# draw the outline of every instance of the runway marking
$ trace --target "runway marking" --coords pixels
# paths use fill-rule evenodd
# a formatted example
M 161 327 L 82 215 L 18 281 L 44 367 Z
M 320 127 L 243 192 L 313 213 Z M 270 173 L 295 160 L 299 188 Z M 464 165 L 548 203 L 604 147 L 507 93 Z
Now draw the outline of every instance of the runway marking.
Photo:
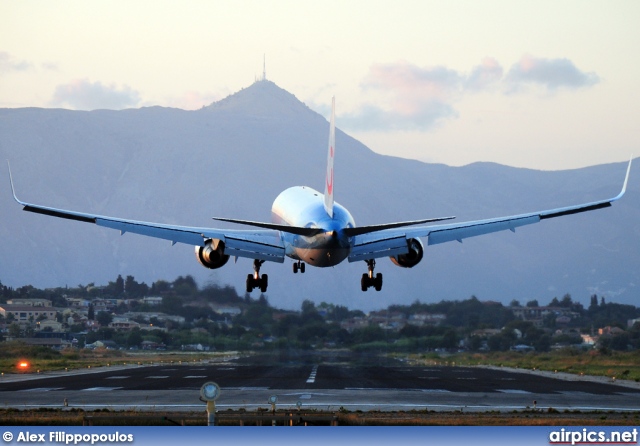
M 42 392 L 58 390 L 64 389 L 64 387 L 50 388 L 44 387 L 40 387 L 42 388 L 35 388 L 20 390 L 23 392 Z
M 432 376 L 429 376 L 425 377 L 419 377 L 419 379 L 423 379 L 434 380 L 442 379 L 441 378 Z
M 113 376 L 109 377 L 104 378 L 106 379 L 126 379 L 131 377 L 129 376 Z
M 454 379 L 458 380 L 477 380 L 477 378 L 473 377 L 459 377 Z
M 147 379 L 165 379 L 170 377 L 167 375 L 162 376 L 158 375 L 159 376 L 148 376 L 144 378 Z
M 303 394 L 299 396 L 299 399 L 311 399 L 311 394 Z
M 270 387 L 225 387 L 224 390 L 235 390 L 246 391 L 270 390 Z
M 497 389 L 497 391 L 502 393 L 519 394 L 530 394 L 531 392 L 518 389 Z
M 207 376 L 203 375 L 190 375 L 182 377 L 185 379 L 198 379 L 207 378 Z
M 309 377 L 306 382 L 307 383 L 315 383 L 316 375 L 317 375 L 318 365 L 315 365 L 312 369 L 311 373 Z
M 90 388 L 82 389 L 82 391 L 108 391 L 121 389 L 124 387 L 92 387 Z
M 295 393 L 282 393 L 278 395 L 285 396 L 298 396 L 298 398 L 307 399 L 311 398 L 313 396 L 331 396 L 335 395 L 334 393 L 318 392 L 303 393 L 297 392 L 293 392 Z
M 593 396 L 594 394 L 588 392 L 580 391 L 559 391 L 559 393 L 571 396 L 571 395 L 578 396 Z
M 450 393 L 451 391 L 444 389 L 422 389 L 421 391 L 425 393 Z
M 217 370 L 226 371 L 232 371 L 237 369 L 234 367 L 219 367 L 221 368 L 217 368 Z

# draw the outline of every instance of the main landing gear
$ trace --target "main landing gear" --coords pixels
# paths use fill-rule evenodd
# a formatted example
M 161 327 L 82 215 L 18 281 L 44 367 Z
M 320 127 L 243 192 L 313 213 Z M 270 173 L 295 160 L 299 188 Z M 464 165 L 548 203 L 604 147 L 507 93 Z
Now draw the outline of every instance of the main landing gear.
M 301 262 L 303 261 L 298 261 L 294 263 L 293 264 L 293 274 L 298 273 L 299 270 L 300 272 L 301 273 L 305 273 L 305 263 Z
M 268 285 L 268 274 L 263 274 L 260 278 L 260 268 L 264 261 L 255 259 L 253 264 L 254 272 L 253 274 L 248 274 L 246 282 L 246 290 L 248 293 L 252 292 L 254 288 L 259 288 L 263 293 L 266 292 Z
M 376 291 L 380 291 L 382 287 L 383 279 L 381 273 L 377 273 L 374 278 L 374 269 L 376 263 L 374 259 L 366 260 L 368 268 L 368 273 L 363 273 L 361 281 L 361 287 L 362 291 L 367 291 L 369 287 L 374 287 Z

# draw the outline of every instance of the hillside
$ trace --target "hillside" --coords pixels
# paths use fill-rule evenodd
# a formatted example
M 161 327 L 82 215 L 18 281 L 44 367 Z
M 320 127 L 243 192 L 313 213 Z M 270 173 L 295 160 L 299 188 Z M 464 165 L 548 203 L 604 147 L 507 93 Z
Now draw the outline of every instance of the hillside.
M 282 189 L 294 185 L 306 185 L 323 190 L 328 128 L 327 120 L 270 81 L 261 81 L 198 111 L 153 107 L 116 111 L 100 110 L 88 112 L 32 108 L 0 110 L 0 157 L 10 160 L 18 196 L 26 201 L 62 208 L 142 220 L 194 226 L 214 226 L 211 216 L 268 221 L 272 201 Z M 637 304 L 640 299 L 636 284 L 640 283 L 640 161 L 634 161 L 627 195 L 610 209 L 548 221 L 521 229 L 427 248 L 423 262 L 411 270 L 400 269 L 382 259 L 376 268 L 386 276 L 382 292 L 360 292 L 359 277 L 366 269 L 365 263 L 340 265 L 330 269 L 308 268 L 306 275 L 292 275 L 290 262 L 264 265 L 263 271 L 271 276 L 267 299 L 277 307 L 298 308 L 303 299 L 338 303 L 366 310 L 419 300 L 427 302 L 468 298 L 472 293 L 485 300 L 538 299 L 542 302 L 567 293 L 586 304 L 591 293 L 606 295 L 608 301 Z M 453 167 L 378 155 L 340 130 L 336 132 L 335 199 L 348 208 L 359 225 L 440 216 L 455 215 L 462 220 L 514 214 L 610 197 L 618 194 L 624 176 L 625 162 L 567 171 L 537 171 L 484 163 Z M 211 281 L 234 285 L 241 291 L 252 263 L 244 258 L 211 273 L 195 261 L 192 247 L 118 232 L 89 225 L 22 212 L 11 196 L 6 167 L 0 175 L 6 179 L 0 191 L 0 279 L 5 285 L 18 286 L 29 283 L 39 287 L 94 283 L 105 284 L 122 273 L 148 283 L 191 273 L 201 284 Z M 339 100 L 336 123 L 340 128 Z

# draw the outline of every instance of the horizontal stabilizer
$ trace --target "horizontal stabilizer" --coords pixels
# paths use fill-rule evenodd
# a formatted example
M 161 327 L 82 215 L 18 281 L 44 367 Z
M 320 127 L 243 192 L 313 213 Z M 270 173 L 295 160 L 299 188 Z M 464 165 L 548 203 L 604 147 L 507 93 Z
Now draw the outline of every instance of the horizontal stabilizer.
M 276 230 L 297 235 L 303 235 L 301 236 L 311 237 L 319 234 L 325 232 L 322 228 L 312 228 L 298 227 L 268 223 L 225 218 L 219 218 L 213 217 L 214 220 L 228 222 L 236 224 L 240 224 L 268 229 Z
M 445 217 L 408 221 L 391 223 L 385 224 L 365 226 L 350 228 L 346 228 L 342 231 L 349 237 L 366 234 L 383 230 L 415 225 L 420 224 L 429 223 L 439 221 L 455 219 L 455 216 Z

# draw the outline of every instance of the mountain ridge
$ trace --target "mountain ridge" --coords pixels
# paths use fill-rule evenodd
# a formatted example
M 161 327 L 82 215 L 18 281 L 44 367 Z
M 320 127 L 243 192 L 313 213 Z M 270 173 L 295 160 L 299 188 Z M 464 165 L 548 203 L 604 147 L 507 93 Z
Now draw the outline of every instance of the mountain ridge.
M 322 191 L 326 159 L 328 121 L 271 81 L 260 81 L 201 110 L 191 111 L 161 107 L 91 112 L 33 108 L 0 110 L 0 155 L 11 162 L 17 195 L 25 201 L 62 208 L 140 220 L 194 226 L 226 226 L 212 221 L 211 216 L 268 221 L 273 199 L 288 186 L 306 185 Z M 394 303 L 464 299 L 474 294 L 486 300 L 537 299 L 542 303 L 567 293 L 586 303 L 592 291 L 623 303 L 637 302 L 636 284 L 640 282 L 640 237 L 639 160 L 634 161 L 627 195 L 610 209 L 557 219 L 517 230 L 516 235 L 506 232 L 426 248 L 424 261 L 409 271 L 379 259 L 377 271 L 385 273 L 385 285 L 381 293 L 359 291 L 359 276 L 367 270 L 363 262 L 328 269 L 308 268 L 306 275 L 292 275 L 289 262 L 265 265 L 262 271 L 270 275 L 269 301 L 281 307 L 298 308 L 304 298 L 344 304 L 361 309 L 381 308 Z M 621 188 L 626 162 L 565 171 L 539 171 L 485 163 L 454 167 L 379 155 L 345 133 L 336 130 L 335 199 L 350 210 L 358 225 L 452 215 L 461 220 L 486 218 L 557 207 L 615 196 Z M 0 247 L 0 279 L 6 285 L 62 286 L 79 283 L 106 283 L 123 273 L 146 283 L 191 274 L 202 284 L 212 280 L 241 289 L 252 265 L 245 259 L 210 272 L 196 263 L 192 248 L 129 234 L 120 237 L 117 231 L 23 212 L 11 197 L 8 179 L 0 190 Z

